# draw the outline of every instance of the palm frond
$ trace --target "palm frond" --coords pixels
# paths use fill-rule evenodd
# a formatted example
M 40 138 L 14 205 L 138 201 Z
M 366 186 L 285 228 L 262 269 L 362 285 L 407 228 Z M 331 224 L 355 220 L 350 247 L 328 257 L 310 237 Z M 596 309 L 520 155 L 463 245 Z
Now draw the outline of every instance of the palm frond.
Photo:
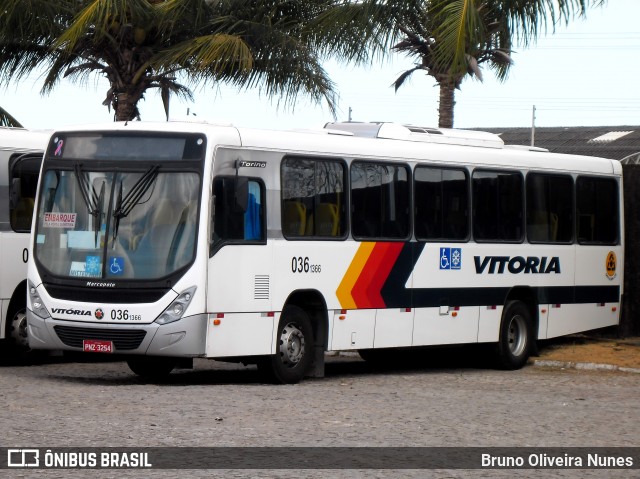
M 171 69 L 178 65 L 182 66 L 192 77 L 193 82 L 204 81 L 210 78 L 215 79 L 218 74 L 235 69 L 239 71 L 251 70 L 253 63 L 253 58 L 251 50 L 243 39 L 236 36 L 224 34 L 214 34 L 212 35 L 200 36 L 183 42 L 166 49 L 154 57 L 153 63 L 156 68 Z
M 154 5 L 147 0 L 93 0 L 86 5 L 83 10 L 79 12 L 72 22 L 57 38 L 53 46 L 57 48 L 63 48 L 69 51 L 76 49 L 78 43 L 87 39 L 87 33 L 92 33 L 94 42 L 99 42 L 123 29 L 131 29 L 135 26 L 147 26 L 152 23 L 156 15 Z
M 3 0 L 0 10 L 0 42 L 11 41 L 17 42 L 24 41 L 41 41 L 54 38 L 72 17 L 77 9 L 77 2 L 73 0 Z
M 7 112 L 4 108 L 0 107 L 0 126 L 5 127 L 15 127 L 22 128 L 22 125 L 11 115 Z
M 257 88 L 260 94 L 271 98 L 278 97 L 278 105 L 282 104 L 286 108 L 292 108 L 300 94 L 304 94 L 318 104 L 326 102 L 332 115 L 336 117 L 337 107 L 337 97 L 335 93 L 335 85 L 322 66 L 319 60 L 312 52 L 305 49 L 302 43 L 295 52 L 290 43 L 287 50 L 290 54 L 280 52 L 274 56 L 265 50 L 254 55 L 253 68 L 247 71 L 229 71 L 222 75 L 218 80 L 235 85 L 241 89 Z
M 393 83 L 394 89 L 397 93 L 398 90 L 413 73 L 419 70 L 425 70 L 424 66 L 418 65 L 413 68 L 403 72 Z
M 367 63 L 385 57 L 393 45 L 399 41 L 401 34 L 397 27 L 406 23 L 419 24 L 417 18 L 423 19 L 425 0 L 409 0 L 397 2 L 384 0 L 364 0 L 356 2 L 348 0 L 342 0 L 335 3 L 318 15 L 308 26 L 308 32 L 316 37 L 316 43 L 320 48 L 323 54 L 332 56 L 340 60 L 356 63 Z
M 433 28 L 433 36 L 437 39 L 438 48 L 434 52 L 434 62 L 442 66 L 438 69 L 448 68 L 462 74 L 467 71 L 467 58 L 469 45 L 478 43 L 481 39 L 481 20 L 475 0 L 433 0 L 430 11 Z

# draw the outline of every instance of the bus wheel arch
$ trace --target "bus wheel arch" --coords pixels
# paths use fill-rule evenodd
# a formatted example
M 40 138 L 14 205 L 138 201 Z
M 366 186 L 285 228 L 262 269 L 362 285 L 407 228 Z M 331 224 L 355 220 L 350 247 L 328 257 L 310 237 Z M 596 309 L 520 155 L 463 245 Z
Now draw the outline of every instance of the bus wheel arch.
M 293 292 L 287 300 L 277 325 L 276 335 L 275 354 L 263 358 L 257 365 L 265 378 L 271 382 L 286 384 L 298 383 L 304 376 L 319 377 L 324 376 L 324 353 L 327 344 L 328 316 L 324 299 L 319 292 L 311 290 Z
M 291 293 L 285 303 L 285 308 L 288 306 L 296 306 L 304 310 L 309 317 L 312 327 L 314 342 L 317 346 L 321 346 L 326 350 L 328 346 L 328 326 L 329 322 L 326 302 L 320 292 L 316 290 L 299 290 Z

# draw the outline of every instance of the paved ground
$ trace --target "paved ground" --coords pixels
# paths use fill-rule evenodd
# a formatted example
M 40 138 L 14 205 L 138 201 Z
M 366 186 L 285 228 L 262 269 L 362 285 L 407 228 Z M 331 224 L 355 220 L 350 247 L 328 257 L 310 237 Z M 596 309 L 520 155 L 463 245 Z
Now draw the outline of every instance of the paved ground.
M 526 366 L 523 370 L 506 372 L 488 368 L 475 354 L 461 354 L 456 351 L 426 357 L 420 364 L 380 368 L 351 357 L 330 357 L 325 379 L 307 380 L 295 386 L 262 385 L 254 368 L 201 360 L 196 361 L 195 369 L 175 372 L 166 383 L 154 384 L 138 380 L 122 362 L 70 362 L 55 359 L 39 365 L 0 367 L 0 433 L 4 447 L 40 447 L 245 446 L 529 446 L 533 447 L 604 446 L 640 446 L 640 375 L 631 373 L 591 371 Z M 515 477 L 602 477 L 638 477 L 638 469 L 631 471 L 608 470 L 498 471 L 377 471 L 241 471 L 152 471 L 153 477 L 435 477 Z M 21 477 L 87 477 L 87 471 L 29 471 Z M 91 471 L 90 477 L 144 477 L 136 471 Z

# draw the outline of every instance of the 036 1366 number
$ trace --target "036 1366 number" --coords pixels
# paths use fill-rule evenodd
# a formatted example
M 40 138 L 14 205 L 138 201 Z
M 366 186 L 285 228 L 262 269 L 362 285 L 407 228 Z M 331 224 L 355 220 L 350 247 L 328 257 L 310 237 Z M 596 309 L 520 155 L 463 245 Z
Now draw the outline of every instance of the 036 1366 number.
M 130 314 L 128 310 L 115 309 L 112 310 L 110 315 L 112 320 L 133 321 L 138 321 L 142 320 L 141 315 Z
M 292 257 L 291 264 L 291 269 L 293 273 L 321 273 L 321 265 L 317 264 L 311 264 L 309 257 Z

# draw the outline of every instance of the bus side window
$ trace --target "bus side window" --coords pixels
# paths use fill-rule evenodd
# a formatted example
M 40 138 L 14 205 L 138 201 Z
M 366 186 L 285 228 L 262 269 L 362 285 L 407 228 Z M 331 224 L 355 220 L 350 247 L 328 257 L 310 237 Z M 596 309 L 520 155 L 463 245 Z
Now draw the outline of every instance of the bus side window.
M 527 175 L 526 182 L 527 235 L 529 242 L 550 243 L 570 243 L 573 239 L 573 180 L 570 175 L 540 173 L 532 172 Z
M 475 170 L 472 175 L 472 211 L 473 233 L 475 241 L 506 242 L 518 242 L 523 238 L 524 196 L 523 177 L 519 172 L 479 170 Z
M 469 226 L 468 175 L 464 169 L 417 166 L 414 173 L 414 227 L 416 239 L 423 241 L 436 241 L 440 240 L 457 241 L 465 241 L 469 235 Z
M 346 222 L 346 207 L 344 187 L 346 179 L 346 169 L 343 161 L 324 158 L 285 157 L 281 164 L 281 228 L 284 237 L 288 239 L 344 239 Z
M 578 242 L 582 244 L 607 244 L 614 245 L 619 243 L 619 229 L 618 186 L 616 181 L 611 178 L 606 178 L 579 176 L 576 182 L 576 198 Z
M 401 164 L 393 164 L 369 161 L 354 161 L 351 165 L 351 197 L 352 219 L 352 234 L 358 240 L 381 239 L 407 239 L 409 235 L 410 221 L 409 207 L 410 203 L 409 170 L 408 166 Z
M 37 154 L 28 154 L 13 158 L 10 164 L 10 222 L 13 230 L 19 232 L 29 232 L 31 229 L 31 225 L 34 207 L 34 201 L 41 162 L 41 156 Z
M 261 241 L 265 240 L 264 223 L 264 187 L 261 182 L 254 180 L 248 180 L 246 191 L 246 209 L 238 208 L 237 204 L 234 177 L 217 177 L 214 181 L 213 189 L 214 201 L 213 234 L 213 240 L 214 248 L 224 242 L 236 243 L 244 241 Z

